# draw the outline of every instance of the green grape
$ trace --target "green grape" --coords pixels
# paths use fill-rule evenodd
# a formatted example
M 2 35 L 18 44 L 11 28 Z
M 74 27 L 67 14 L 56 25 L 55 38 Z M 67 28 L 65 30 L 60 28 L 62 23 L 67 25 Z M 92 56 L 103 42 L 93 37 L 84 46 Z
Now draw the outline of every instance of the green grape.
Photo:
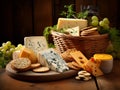
M 9 47 L 5 44 L 2 44 L 3 49 L 7 50 L 8 48 Z
M 7 46 L 11 46 L 11 41 L 7 41 L 6 44 Z
M 17 46 L 18 50 L 22 48 L 24 46 L 22 44 L 18 44 Z
M 15 50 L 15 48 L 10 48 L 10 50 L 9 51 L 13 53 Z
M 4 48 L 1 46 L 0 49 L 1 50 Z
M 102 28 L 103 27 L 105 23 L 102 21 L 100 21 L 99 24 Z
M 94 20 L 90 23 L 94 26 L 98 26 L 99 22 L 96 20 Z
M 6 53 L 6 49 L 3 48 L 1 51 L 4 55 Z
M 15 48 L 15 45 L 11 45 L 10 48 Z
M 92 16 L 91 20 L 92 19 L 93 20 L 97 20 L 98 22 L 98 17 L 96 16 Z
M 109 25 L 108 24 L 104 24 L 103 28 L 105 29 L 109 29 Z
M 105 18 L 104 17 L 103 22 L 109 25 L 110 23 L 111 22 L 107 19 L 109 18 Z
M 9 57 L 12 55 L 12 51 L 11 53 L 8 49 L 8 52 L 7 50 L 5 54 L 8 58 Z

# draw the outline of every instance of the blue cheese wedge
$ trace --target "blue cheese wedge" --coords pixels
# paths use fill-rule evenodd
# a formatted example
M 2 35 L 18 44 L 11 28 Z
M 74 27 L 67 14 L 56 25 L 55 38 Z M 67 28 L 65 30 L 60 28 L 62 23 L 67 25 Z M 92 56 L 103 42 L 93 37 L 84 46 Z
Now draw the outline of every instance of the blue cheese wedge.
M 43 36 L 32 36 L 28 37 L 25 37 L 24 39 L 24 43 L 25 47 L 31 49 L 36 53 L 38 53 L 38 52 L 43 50 L 48 49 L 48 45 L 45 37 Z
M 41 64 L 41 65 L 49 67 L 50 69 L 58 72 L 63 72 L 69 70 L 69 68 L 68 68 L 66 63 L 62 58 L 53 48 L 50 48 L 48 49 L 38 53 L 38 59 Z
M 64 31 L 70 32 L 69 33 L 70 35 L 75 36 L 80 36 L 79 31 L 80 33 L 79 26 L 76 27 L 70 28 L 69 28 Z

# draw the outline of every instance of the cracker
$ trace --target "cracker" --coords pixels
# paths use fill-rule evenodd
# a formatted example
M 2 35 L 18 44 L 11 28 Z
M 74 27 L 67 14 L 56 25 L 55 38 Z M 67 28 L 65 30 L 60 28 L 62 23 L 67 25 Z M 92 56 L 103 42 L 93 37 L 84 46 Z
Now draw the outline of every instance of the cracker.
M 19 59 L 15 59 L 11 61 L 11 67 L 15 70 L 19 72 L 26 71 L 30 69 L 31 61 L 27 58 L 17 58 Z
M 73 48 L 74 49 L 69 49 L 65 51 L 65 52 L 61 54 L 62 58 L 67 62 L 69 62 L 74 61 L 74 60 L 70 54 L 72 52 L 77 50 Z
M 33 72 L 39 73 L 40 72 L 46 72 L 50 70 L 48 67 L 40 67 L 33 69 Z
M 31 69 L 37 68 L 40 67 L 40 63 L 34 63 L 36 64 L 31 64 Z
M 88 59 L 85 57 L 81 51 L 73 51 L 75 52 L 71 52 L 70 54 L 78 64 L 80 66 L 83 68 L 83 66 L 87 61 L 88 63 Z

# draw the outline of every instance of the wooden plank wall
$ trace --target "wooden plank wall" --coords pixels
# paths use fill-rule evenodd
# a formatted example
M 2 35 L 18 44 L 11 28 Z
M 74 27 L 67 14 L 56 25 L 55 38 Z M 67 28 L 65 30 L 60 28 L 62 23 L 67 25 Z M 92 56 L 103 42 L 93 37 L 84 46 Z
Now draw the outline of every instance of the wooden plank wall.
M 120 26 L 120 15 L 119 10 L 120 8 L 119 7 L 120 1 L 118 0 L 76 0 L 76 11 L 81 11 L 80 7 L 81 9 L 81 6 L 85 6 L 92 5 L 96 7 L 97 8 L 98 8 L 99 15 L 101 18 L 108 17 L 110 19 L 111 25 L 111 26 L 115 26 L 119 28 Z
M 1 0 L 0 7 L 1 14 L 0 15 L 0 36 L 0 43 L 5 42 L 9 40 L 13 42 L 15 44 L 22 43 L 23 45 L 24 37 L 27 36 L 38 35 L 42 35 L 43 31 L 46 26 L 50 26 L 56 24 L 57 22 L 57 20 L 60 16 L 61 11 L 64 10 L 64 5 L 74 4 L 75 6 L 76 11 L 80 11 L 81 4 L 82 5 L 91 5 L 91 4 L 98 7 L 99 9 L 99 13 L 101 17 L 106 17 L 110 18 L 112 25 L 119 27 L 120 25 L 120 14 L 118 4 L 119 6 L 120 2 L 119 0 Z
M 41 35 L 43 35 L 42 34 L 44 27 L 51 25 L 52 25 L 52 0 L 1 0 L 1 4 L 0 2 L 1 8 L 0 7 L 1 11 L 2 14 L 0 18 L 2 23 L 1 28 L 0 43 L 5 42 L 9 40 L 13 42 L 15 44 L 21 43 L 23 44 L 25 35 L 26 36 Z

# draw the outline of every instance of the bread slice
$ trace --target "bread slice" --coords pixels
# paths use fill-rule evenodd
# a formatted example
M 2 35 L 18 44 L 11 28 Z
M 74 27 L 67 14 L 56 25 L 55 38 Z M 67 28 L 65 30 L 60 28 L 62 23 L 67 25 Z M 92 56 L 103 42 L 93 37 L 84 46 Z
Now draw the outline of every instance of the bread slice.
M 20 72 L 29 70 L 31 65 L 31 61 L 27 58 L 19 58 L 12 60 L 11 65 L 12 68 L 17 71 Z

